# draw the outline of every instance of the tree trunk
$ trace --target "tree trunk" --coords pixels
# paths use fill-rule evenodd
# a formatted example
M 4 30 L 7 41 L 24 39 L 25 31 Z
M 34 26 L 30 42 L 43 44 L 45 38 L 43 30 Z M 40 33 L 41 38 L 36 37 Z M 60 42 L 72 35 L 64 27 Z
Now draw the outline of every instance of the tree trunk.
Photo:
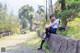
M 32 31 L 32 20 L 33 16 L 32 14 L 29 20 L 30 24 L 30 31 Z
M 30 27 L 30 31 L 32 31 L 32 20 L 31 18 Z
M 67 26 L 67 21 L 63 21 L 63 23 L 62 27 L 66 28 Z
M 63 0 L 62 0 L 60 1 L 61 5 L 61 9 L 62 11 L 66 10 L 66 3 L 65 2 L 67 1 Z M 63 28 L 64 26 L 66 29 L 67 24 L 67 21 L 65 17 L 63 18 L 65 18 L 63 22 L 62 20 L 63 24 Z
M 53 9 L 52 0 L 48 0 L 49 2 L 49 15 L 53 14 Z
M 61 9 L 62 11 L 66 9 L 66 5 L 65 0 L 62 0 L 60 1 L 61 5 Z

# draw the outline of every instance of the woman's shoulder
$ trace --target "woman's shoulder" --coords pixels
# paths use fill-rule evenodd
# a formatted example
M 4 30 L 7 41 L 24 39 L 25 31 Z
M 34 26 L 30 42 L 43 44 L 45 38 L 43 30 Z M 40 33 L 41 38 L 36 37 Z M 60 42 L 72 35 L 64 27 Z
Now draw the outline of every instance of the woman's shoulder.
M 56 19 L 56 21 L 60 21 L 60 19 Z
M 61 19 L 56 19 L 59 20 Z

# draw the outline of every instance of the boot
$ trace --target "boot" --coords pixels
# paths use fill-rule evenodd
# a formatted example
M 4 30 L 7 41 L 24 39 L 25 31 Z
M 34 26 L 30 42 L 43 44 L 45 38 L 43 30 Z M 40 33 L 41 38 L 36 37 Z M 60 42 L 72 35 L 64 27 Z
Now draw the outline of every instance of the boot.
M 40 50 L 41 50 L 43 45 L 45 41 L 46 40 L 42 40 L 40 47 L 40 48 L 37 49 Z

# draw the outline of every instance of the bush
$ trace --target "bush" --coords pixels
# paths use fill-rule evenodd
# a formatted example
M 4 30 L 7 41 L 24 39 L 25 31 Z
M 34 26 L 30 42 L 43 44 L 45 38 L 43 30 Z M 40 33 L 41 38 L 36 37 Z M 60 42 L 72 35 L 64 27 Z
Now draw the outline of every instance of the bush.
M 0 32 L 9 31 L 17 33 L 21 32 L 20 31 L 20 24 L 18 22 L 16 17 L 14 16 L 10 16 L 12 15 L 7 14 L 7 12 L 4 13 L 4 10 L 2 13 L 0 10 Z
M 66 26 L 70 27 L 65 31 L 61 31 L 63 32 L 58 31 L 58 33 L 62 35 L 67 36 L 74 38 L 80 38 L 80 18 L 75 18 L 74 21 L 68 22 L 68 25 Z

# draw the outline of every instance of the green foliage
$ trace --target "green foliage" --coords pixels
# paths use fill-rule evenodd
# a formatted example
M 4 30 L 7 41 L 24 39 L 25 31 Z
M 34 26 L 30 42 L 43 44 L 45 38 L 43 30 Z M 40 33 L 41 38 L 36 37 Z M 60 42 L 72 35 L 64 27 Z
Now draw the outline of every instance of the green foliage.
M 53 51 L 49 51 L 48 49 L 48 45 L 46 41 L 43 46 L 43 49 L 46 50 L 46 53 L 55 53 Z
M 23 6 L 19 9 L 19 18 L 21 19 L 22 27 L 22 28 L 26 28 L 27 22 L 27 20 L 30 24 L 30 30 L 32 30 L 32 24 L 33 14 L 34 10 L 32 6 L 29 6 L 28 4 Z
M 2 4 L 0 4 L 0 32 L 9 31 L 19 33 L 20 31 L 20 26 L 18 22 L 16 17 L 11 15 L 7 13 L 7 9 L 6 5 Z
M 64 6 L 63 4 L 64 7 L 63 8 L 65 7 L 66 6 L 66 9 L 65 10 L 59 9 L 62 8 L 62 5 L 59 4 L 59 2 L 55 5 L 57 6 L 56 9 L 58 10 L 55 10 L 55 14 L 58 15 L 56 16 L 60 18 L 62 22 L 62 26 L 65 27 L 66 27 L 68 22 L 74 20 L 74 18 L 80 16 L 78 15 L 80 12 L 80 0 L 65 0 L 65 4 L 67 5 Z M 61 1 L 63 0 L 58 0 Z M 62 3 L 61 2 L 61 4 L 62 4 Z
M 42 16 L 44 16 L 44 6 L 42 5 L 38 5 L 38 8 L 37 13 Z
M 48 46 L 47 42 L 45 42 L 43 46 L 43 49 L 47 50 Z
M 68 26 L 70 26 L 70 28 L 68 32 L 68 36 L 71 36 L 73 38 L 80 38 L 80 23 L 79 25 L 80 21 L 80 18 L 77 18 L 73 21 L 68 23 Z
M 67 34 L 68 36 L 67 31 L 59 31 L 58 29 L 57 33 L 63 36 L 67 36 Z
M 63 32 L 58 31 L 58 33 L 65 36 L 69 36 L 73 38 L 80 38 L 79 34 L 80 36 L 80 28 L 79 30 L 80 26 L 79 24 L 80 22 L 80 17 L 79 19 L 80 15 L 80 0 L 65 0 L 66 2 L 65 1 L 66 6 L 66 9 L 62 11 L 61 11 L 60 7 L 62 6 L 58 3 L 56 4 L 57 6 L 57 11 L 56 9 L 55 13 L 57 16 L 58 17 L 61 19 L 62 25 L 63 26 L 65 27 L 66 25 L 67 27 L 66 31 L 61 31 Z M 59 0 L 61 1 L 63 0 Z M 77 17 L 77 18 L 76 19 L 76 17 Z
M 40 28 L 44 27 L 45 23 L 46 23 L 45 14 L 44 6 L 42 5 L 38 5 L 37 11 L 38 17 L 39 22 L 40 21 L 39 25 L 41 26 L 39 26 Z
M 61 12 L 58 13 L 58 17 L 61 18 L 61 19 L 63 22 L 65 18 L 68 22 L 68 20 L 74 18 L 70 16 L 75 16 L 75 10 L 69 9 L 70 10 L 65 10 Z
M 34 10 L 32 6 L 29 6 L 28 4 L 23 6 L 19 9 L 19 18 L 23 18 L 22 17 L 29 19 L 29 16 Z
M 68 27 L 66 31 L 61 31 L 63 32 L 58 31 L 58 33 L 64 36 L 68 36 L 74 38 L 80 38 L 80 18 L 76 18 L 72 21 L 67 23 L 69 24 L 67 25 Z
M 75 13 L 74 12 L 76 11 L 69 9 L 71 10 L 66 10 L 59 12 L 58 11 L 57 17 L 59 17 L 60 18 L 62 22 L 62 26 L 66 27 L 67 26 L 67 22 L 68 22 L 74 19 Z
M 22 18 L 21 22 L 22 26 L 23 29 L 24 27 L 24 30 L 27 26 L 27 23 L 25 18 Z
M 66 2 L 79 2 L 80 0 L 66 0 Z

